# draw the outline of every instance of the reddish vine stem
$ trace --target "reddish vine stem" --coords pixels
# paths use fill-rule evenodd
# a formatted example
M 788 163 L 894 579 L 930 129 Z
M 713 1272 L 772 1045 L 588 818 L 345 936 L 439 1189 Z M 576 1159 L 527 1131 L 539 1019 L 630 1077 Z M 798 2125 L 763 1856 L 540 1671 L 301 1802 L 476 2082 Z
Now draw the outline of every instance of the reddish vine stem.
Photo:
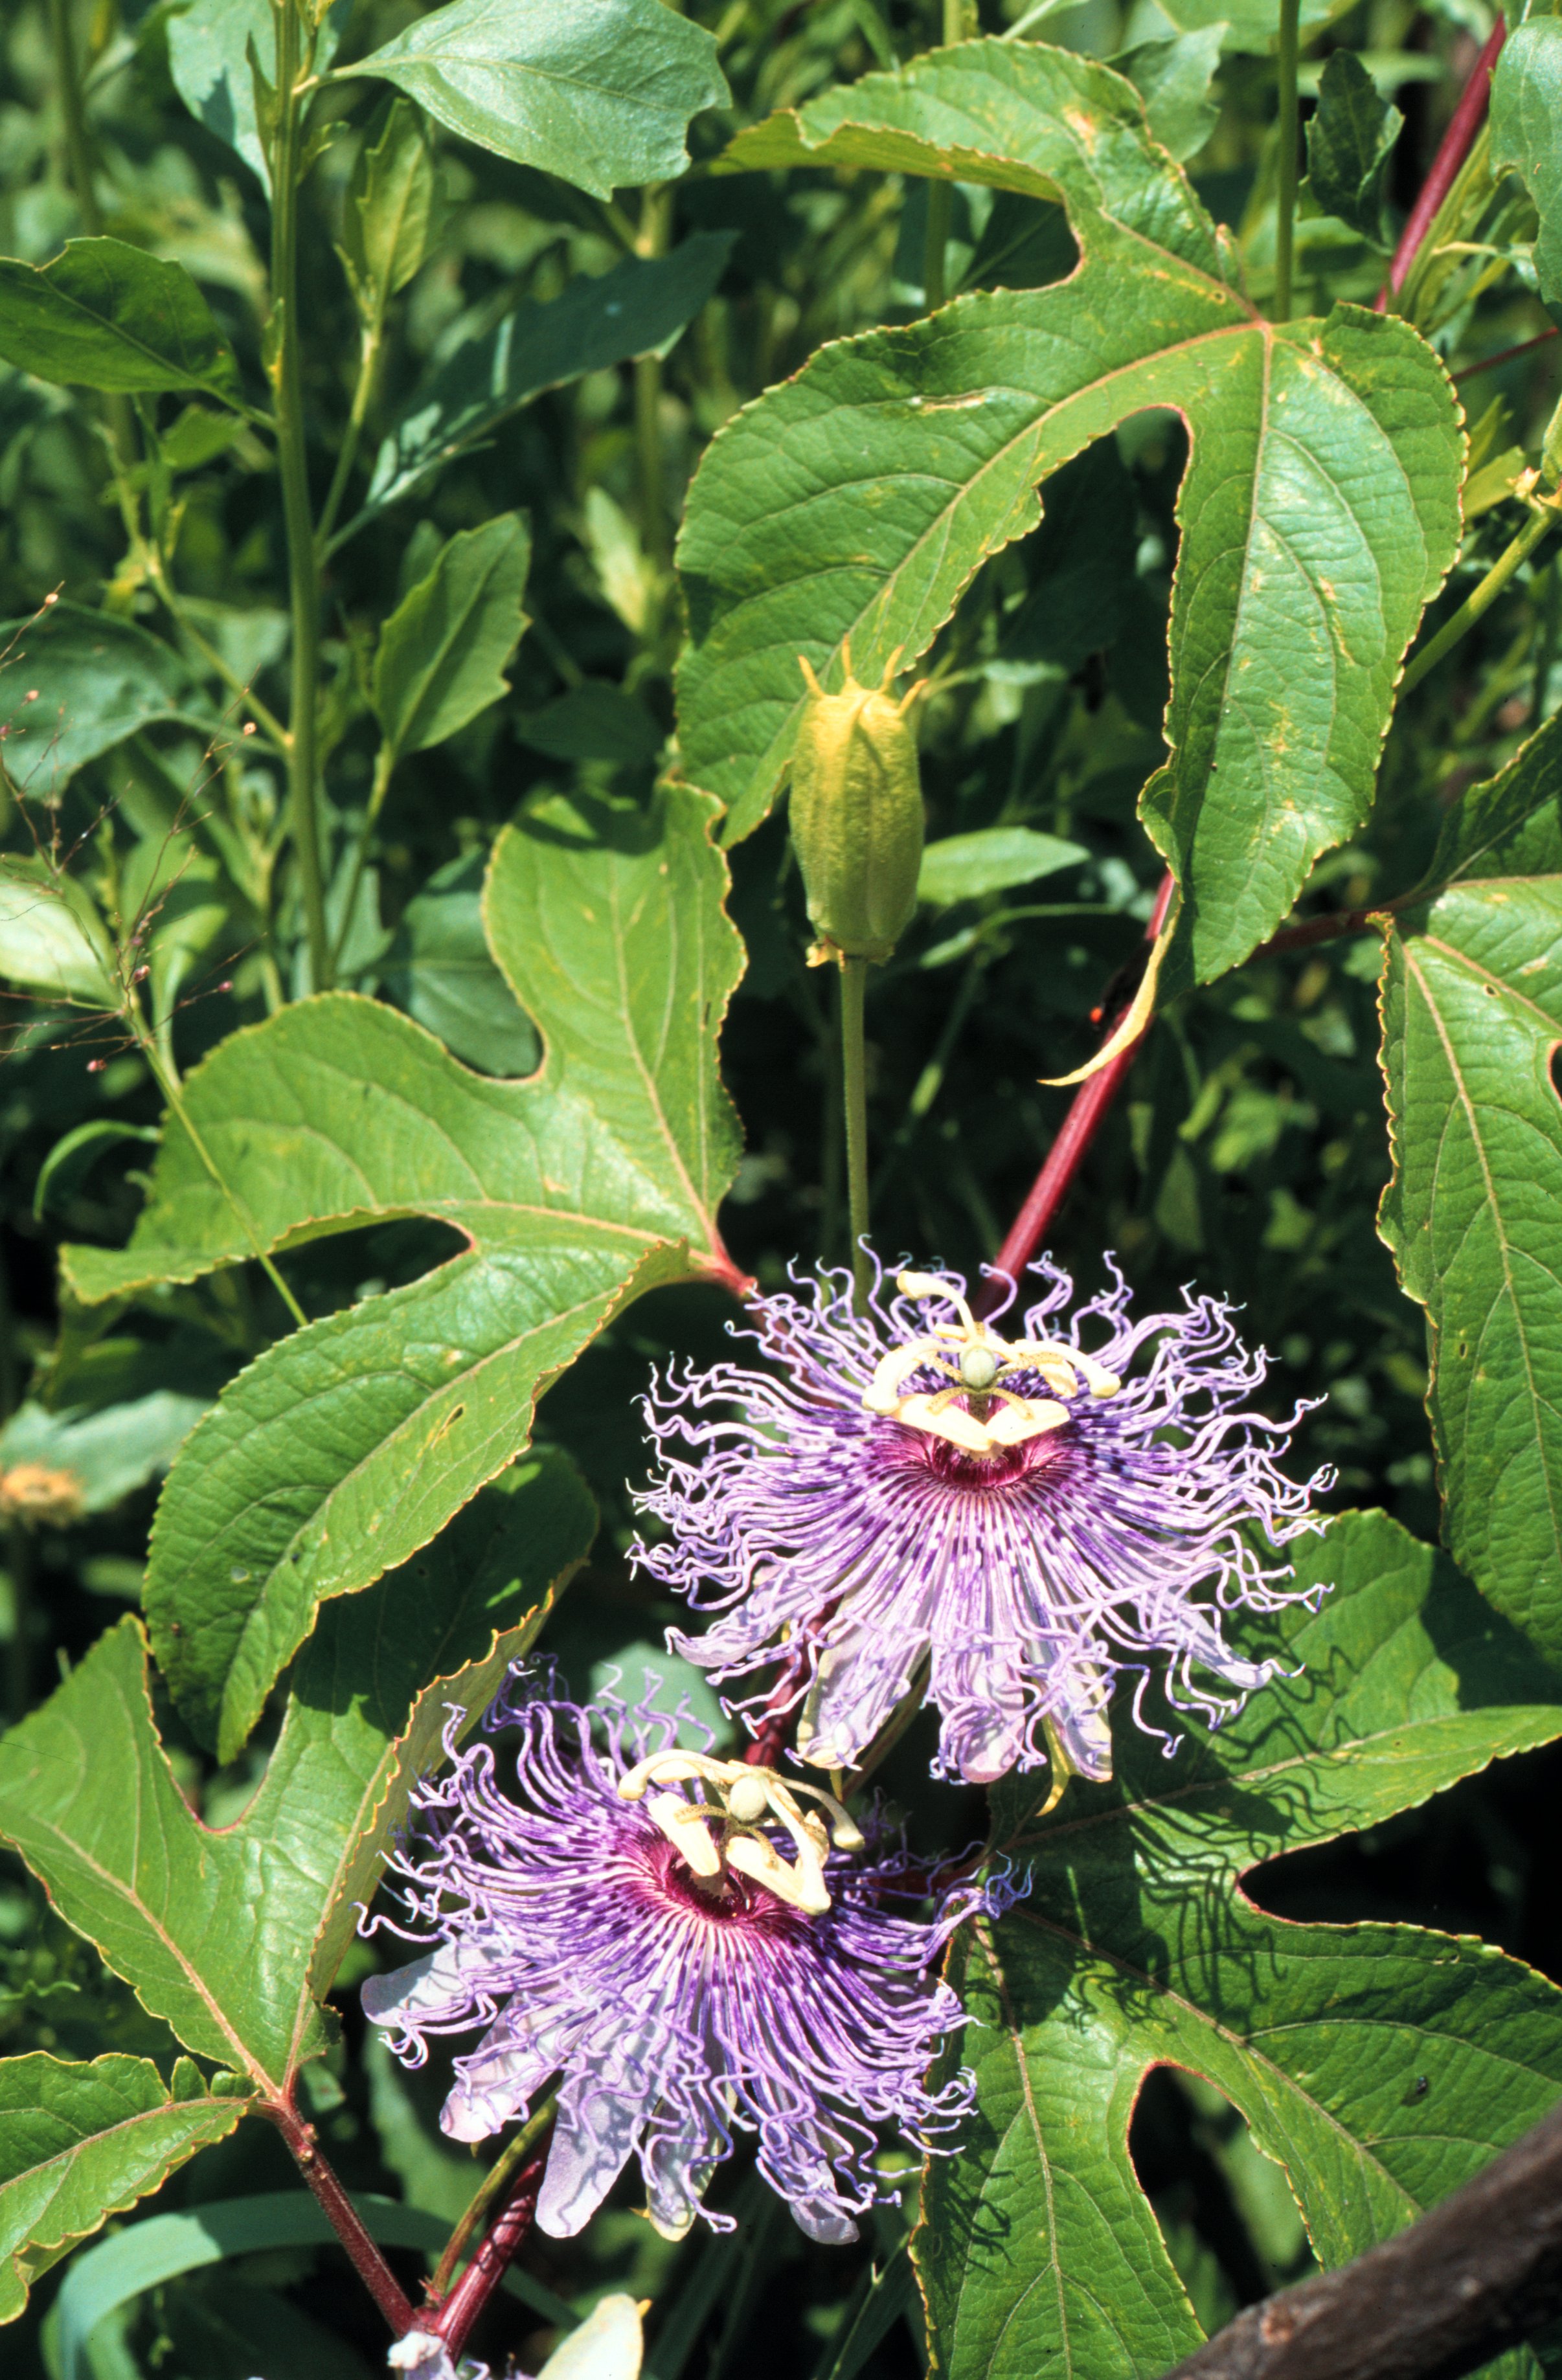
M 980 1318 L 1001 1302 L 1005 1293 L 1004 1276 L 1017 1280 L 1057 1212 L 1145 1037 L 1141 1033 L 1080 1087 L 1031 1191 L 1004 1242 L 989 1275 L 971 1300 L 972 1310 Z M 1169 870 L 1163 878 L 1145 933 L 1145 941 L 1153 945 L 1162 928 L 1175 886 Z M 1129 1003 L 1124 1001 L 1109 1021 L 1104 1039 L 1108 1042 Z
M 363 2283 L 397 2338 L 413 2325 L 414 2309 L 363 2224 L 346 2190 L 316 2140 L 312 2126 L 304 2121 L 292 2107 L 281 2101 L 266 2101 L 261 2109 L 277 2127 L 302 2176 Z
M 1466 160 L 1485 118 L 1489 104 L 1492 71 L 1506 37 L 1506 20 L 1500 10 L 1492 32 L 1479 55 L 1473 71 L 1450 120 L 1424 183 L 1411 209 L 1375 303 L 1375 310 L 1385 313 L 1403 285 L 1437 214 Z
M 452 2362 L 457 2362 L 469 2335 L 530 2231 L 534 2218 L 552 2137 L 551 2125 L 521 2168 L 502 2211 L 489 2229 L 466 2269 L 436 2310 L 419 2318 L 418 2325 L 441 2340 Z
M 1451 375 L 1456 386 L 1488 371 L 1500 368 L 1553 341 L 1562 334 L 1555 325 L 1531 338 L 1483 358 Z

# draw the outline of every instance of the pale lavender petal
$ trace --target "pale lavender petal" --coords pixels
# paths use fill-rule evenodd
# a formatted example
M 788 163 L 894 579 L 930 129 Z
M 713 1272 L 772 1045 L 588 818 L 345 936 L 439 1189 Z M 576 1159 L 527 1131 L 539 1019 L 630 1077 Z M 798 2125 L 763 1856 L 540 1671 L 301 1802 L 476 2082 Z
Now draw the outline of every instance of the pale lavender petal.
M 862 1756 L 925 1658 L 943 1725 L 936 1770 L 981 1781 L 1043 1763 L 1049 1722 L 1071 1764 L 1090 1778 L 1111 1774 L 1105 1709 L 1119 1677 L 1137 1679 L 1136 1716 L 1152 1657 L 1165 1654 L 1167 1697 L 1215 1723 L 1274 1670 L 1235 1656 L 1224 1641 L 1222 1615 L 1235 1606 L 1268 1612 L 1288 1599 L 1286 1566 L 1266 1567 L 1255 1549 L 1322 1526 L 1312 1503 L 1332 1475 L 1295 1483 L 1277 1465 L 1303 1408 L 1278 1421 L 1251 1407 L 1267 1362 L 1241 1346 L 1225 1305 L 1186 1293 L 1181 1311 L 1132 1319 L 1123 1279 L 1068 1316 L 1073 1284 L 1056 1266 L 1041 1263 L 1042 1295 L 1013 1336 L 1062 1342 L 1121 1378 L 1117 1394 L 1060 1396 L 1056 1380 L 1019 1362 L 1002 1379 L 1016 1396 L 1059 1399 L 1068 1417 L 1046 1434 L 980 1457 L 862 1404 L 881 1357 L 957 1310 L 886 1293 L 882 1275 L 865 1313 L 856 1310 L 849 1276 L 830 1274 L 752 1302 L 753 1337 L 776 1367 L 675 1368 L 656 1380 L 644 1408 L 658 1467 L 641 1506 L 665 1532 L 633 1548 L 641 1565 L 713 1620 L 702 1633 L 670 1632 L 670 1645 L 726 1682 L 786 1665 L 805 1711 L 799 1748 L 818 1766 L 849 1767 Z M 901 1381 L 906 1393 L 948 1386 L 931 1367 Z

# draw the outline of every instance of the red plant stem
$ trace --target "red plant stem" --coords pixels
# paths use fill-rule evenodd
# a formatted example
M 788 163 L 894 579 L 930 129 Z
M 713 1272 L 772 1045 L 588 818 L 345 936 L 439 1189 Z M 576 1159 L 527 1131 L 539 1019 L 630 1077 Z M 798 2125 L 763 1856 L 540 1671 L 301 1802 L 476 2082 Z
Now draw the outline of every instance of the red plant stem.
M 303 2120 L 292 2107 L 281 2101 L 263 2101 L 261 2110 L 277 2126 L 303 2177 L 364 2284 L 397 2338 L 404 2334 L 414 2320 L 414 2308 L 365 2228 L 338 2177 L 316 2142 L 313 2127 Z
M 471 2330 L 531 2228 L 545 2169 L 552 2128 L 521 2168 L 510 2195 L 465 2270 L 435 2312 L 420 2316 L 417 2326 L 440 2338 L 452 2362 L 456 2362 Z M 409 2308 L 408 2328 L 414 2326 Z
M 1425 181 L 1412 207 L 1391 261 L 1387 277 L 1375 300 L 1375 311 L 1384 312 L 1402 287 L 1433 224 L 1478 135 L 1489 106 L 1492 71 L 1506 37 L 1506 20 L 1500 10 L 1493 30 L 1479 55 L 1470 79 L 1454 112 Z
M 979 1318 L 1003 1301 L 1006 1277 L 1017 1281 L 1061 1205 L 1143 1040 L 1142 1033 L 1079 1087 L 1055 1141 L 986 1280 L 971 1299 L 972 1310 Z M 1163 879 L 1144 935 L 1152 945 L 1161 930 L 1175 886 L 1168 870 Z M 1121 1018 L 1122 1010 L 1109 1021 L 1104 1041 L 1109 1041 Z
M 1452 378 L 1456 386 L 1483 373 L 1500 368 L 1562 335 L 1554 325 L 1532 338 L 1483 358 L 1453 374 Z

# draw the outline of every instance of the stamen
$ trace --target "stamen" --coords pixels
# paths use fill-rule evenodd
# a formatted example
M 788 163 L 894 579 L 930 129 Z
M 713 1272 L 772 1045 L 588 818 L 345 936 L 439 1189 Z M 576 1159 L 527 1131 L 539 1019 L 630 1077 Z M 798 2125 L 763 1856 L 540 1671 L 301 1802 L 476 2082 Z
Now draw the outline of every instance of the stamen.
M 823 1913 L 831 1904 L 824 1869 L 831 1843 L 851 1852 L 865 1848 L 862 1834 L 837 1798 L 817 1787 L 785 1779 L 771 1768 L 670 1747 L 649 1756 L 617 1780 L 619 1797 L 639 1802 L 652 1784 L 696 1781 L 714 1798 L 700 1803 L 670 1791 L 655 1793 L 646 1804 L 649 1816 L 698 1878 L 713 1879 L 730 1868 L 747 1876 L 808 1915 Z M 763 1830 L 778 1824 L 790 1838 L 797 1857 L 789 1865 Z M 824 1805 L 825 1816 L 800 1809 L 796 1797 L 800 1793 Z

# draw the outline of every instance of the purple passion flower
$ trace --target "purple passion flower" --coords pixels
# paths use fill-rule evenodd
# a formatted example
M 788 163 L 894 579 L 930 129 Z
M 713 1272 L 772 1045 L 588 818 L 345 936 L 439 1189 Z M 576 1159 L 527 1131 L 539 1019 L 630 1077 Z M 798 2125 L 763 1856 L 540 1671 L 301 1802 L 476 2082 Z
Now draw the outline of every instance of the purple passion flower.
M 743 2131 L 757 2137 L 759 2168 L 810 2237 L 834 2242 L 856 2237 L 855 2216 L 884 2194 L 874 2163 L 879 2127 L 892 2124 L 919 2155 L 954 2128 L 970 2102 L 969 2076 L 930 2090 L 923 2076 L 945 2032 L 963 2021 L 957 1997 L 929 1969 L 961 1917 L 995 1900 L 970 1887 L 945 1894 L 930 1924 L 890 1910 L 926 1899 L 929 1880 L 891 1844 L 875 1860 L 846 1855 L 828 1840 L 862 1845 L 852 1821 L 825 1795 L 832 1828 L 774 1774 L 678 1749 L 679 1718 L 610 1703 L 593 1712 L 541 1697 L 522 1679 L 500 1695 L 484 1726 L 517 1730 L 511 1791 L 488 1744 L 452 1755 L 448 1771 L 416 1791 L 413 1835 L 391 1857 L 410 1925 L 392 1929 L 435 1946 L 407 1968 L 364 1984 L 363 2007 L 407 2064 L 423 2063 L 431 2036 L 485 2028 L 475 2048 L 459 2058 L 441 2124 L 453 2138 L 474 2142 L 519 2118 L 555 2081 L 559 2110 L 536 2216 L 543 2231 L 564 2238 L 581 2230 L 633 2154 L 639 2155 L 653 2225 L 670 2238 L 689 2229 L 715 2168 Z
M 848 1770 L 921 1681 L 943 1718 L 936 1773 L 984 1783 L 1050 1758 L 1056 1776 L 1110 1777 L 1109 1696 L 1119 1674 L 1134 1671 L 1139 1721 L 1151 1654 L 1169 1655 L 1168 1699 L 1215 1722 L 1275 1668 L 1236 1658 L 1222 1638 L 1221 1612 L 1236 1605 L 1266 1611 L 1289 1599 L 1243 1534 L 1256 1525 L 1274 1548 L 1319 1525 L 1310 1504 L 1331 1473 L 1297 1486 L 1275 1464 L 1305 1407 L 1280 1422 L 1244 1407 L 1267 1373 L 1264 1355 L 1242 1349 L 1224 1304 L 1185 1293 L 1182 1311 L 1130 1320 L 1123 1277 L 1066 1320 L 1073 1282 L 1046 1260 L 1031 1268 L 1044 1286 L 1014 1341 L 972 1319 L 958 1280 L 901 1272 L 893 1294 L 880 1271 L 865 1315 L 855 1311 L 846 1273 L 793 1282 L 812 1294 L 755 1297 L 753 1338 L 778 1370 L 729 1364 L 658 1378 L 643 1409 L 660 1459 L 641 1504 L 667 1534 L 633 1550 L 645 1570 L 717 1618 L 700 1636 L 670 1632 L 668 1645 L 726 1682 L 776 1665 L 801 1708 L 797 1744 L 807 1761 Z

